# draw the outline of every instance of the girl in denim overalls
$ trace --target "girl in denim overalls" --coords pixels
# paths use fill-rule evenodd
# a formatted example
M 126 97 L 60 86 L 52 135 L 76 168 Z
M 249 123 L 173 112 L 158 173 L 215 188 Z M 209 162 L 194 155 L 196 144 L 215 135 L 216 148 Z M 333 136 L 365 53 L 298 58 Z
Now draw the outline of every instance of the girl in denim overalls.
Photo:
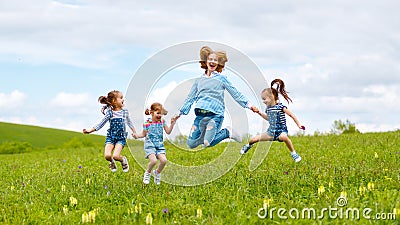
M 269 127 L 266 132 L 259 135 L 253 137 L 249 139 L 249 144 L 243 146 L 241 150 L 241 154 L 245 154 L 253 145 L 255 143 L 261 141 L 275 141 L 284 142 L 290 151 L 293 158 L 295 162 L 299 162 L 301 158 L 296 152 L 292 143 L 288 136 L 288 130 L 287 130 L 285 114 L 289 115 L 294 121 L 299 128 L 304 130 L 306 128 L 301 125 L 297 118 L 286 106 L 279 102 L 278 94 L 282 95 L 288 103 L 293 101 L 288 95 L 285 89 L 285 85 L 283 81 L 279 79 L 276 79 L 271 82 L 271 87 L 263 90 L 261 94 L 262 100 L 266 104 L 267 108 L 265 113 L 258 111 L 257 113 L 263 118 L 268 121 Z M 277 88 L 272 87 L 276 84 Z
M 105 144 L 105 159 L 109 161 L 109 167 L 112 172 L 116 172 L 117 168 L 115 162 L 115 160 L 120 162 L 122 167 L 123 172 L 129 172 L 129 166 L 127 158 L 120 153 L 126 144 L 127 133 L 125 125 L 126 123 L 132 131 L 134 136 L 136 135 L 136 131 L 130 118 L 128 110 L 124 108 L 124 101 L 122 93 L 116 90 L 109 92 L 107 96 L 99 96 L 99 102 L 106 105 L 102 109 L 102 113 L 105 115 L 101 122 L 97 125 L 90 129 L 83 129 L 83 134 L 88 134 L 101 129 L 105 125 L 107 121 L 111 124 L 107 132 Z M 114 149 L 114 155 L 112 153 Z
M 143 125 L 143 130 L 141 134 L 137 134 L 133 137 L 137 138 L 141 138 L 145 137 L 144 148 L 146 155 L 145 157 L 149 159 L 148 167 L 144 174 L 143 183 L 149 184 L 152 170 L 156 164 L 158 159 L 160 162 L 157 169 L 153 171 L 154 179 L 155 184 L 160 185 L 161 173 L 167 162 L 166 154 L 166 150 L 164 146 L 163 137 L 163 130 L 168 134 L 170 134 L 176 122 L 176 118 L 172 118 L 171 121 L 170 126 L 168 126 L 162 116 L 167 114 L 167 112 L 160 103 L 153 103 L 150 108 L 145 110 L 145 115 L 151 115 L 151 118 L 148 118 Z
M 187 97 L 179 111 L 179 115 L 174 118 L 178 118 L 182 115 L 187 115 L 189 112 L 193 103 L 195 103 L 195 109 L 194 109 L 196 117 L 193 123 L 188 139 L 187 144 L 189 148 L 194 148 L 200 145 L 206 147 L 210 147 L 215 145 L 227 138 L 231 138 L 241 143 L 241 136 L 229 128 L 220 129 L 224 118 L 225 105 L 224 98 L 225 89 L 232 96 L 235 101 L 243 107 L 251 109 L 254 112 L 259 110 L 250 103 L 248 99 L 233 86 L 226 76 L 220 74 L 222 71 L 227 60 L 225 52 L 215 52 L 210 47 L 205 46 L 200 49 L 200 60 L 201 68 L 205 69 L 205 73 L 200 77 L 196 79 Z

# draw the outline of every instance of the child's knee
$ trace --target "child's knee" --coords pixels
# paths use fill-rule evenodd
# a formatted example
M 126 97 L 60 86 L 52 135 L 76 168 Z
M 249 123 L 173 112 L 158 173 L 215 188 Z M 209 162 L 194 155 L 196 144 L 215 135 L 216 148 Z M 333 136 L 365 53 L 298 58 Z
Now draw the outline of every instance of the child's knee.
M 290 141 L 289 137 L 284 133 L 282 133 L 278 138 L 279 140 L 283 142 L 287 142 Z
M 114 155 L 111 157 L 115 160 L 120 161 L 122 160 L 122 156 L 120 155 Z
M 164 165 L 168 162 L 167 158 L 163 157 L 164 158 L 160 158 L 160 164 Z
M 112 159 L 113 158 L 111 154 L 105 154 L 104 156 L 106 160 L 111 161 Z
M 150 164 L 155 165 L 157 163 L 157 159 L 156 158 L 152 158 L 149 160 Z

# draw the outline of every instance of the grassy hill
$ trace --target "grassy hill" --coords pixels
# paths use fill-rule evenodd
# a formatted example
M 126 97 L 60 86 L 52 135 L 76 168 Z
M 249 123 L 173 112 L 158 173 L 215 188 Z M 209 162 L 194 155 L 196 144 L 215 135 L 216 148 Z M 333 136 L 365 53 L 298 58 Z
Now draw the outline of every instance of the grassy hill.
M 104 137 L 102 136 L 93 134 L 89 135 L 83 135 L 82 133 L 63 130 L 33 126 L 8 123 L 0 122 L 0 145 L 5 142 L 23 142 L 30 143 L 34 149 L 42 148 L 55 148 L 61 146 L 68 143 L 72 140 L 78 141 L 78 140 L 82 143 L 86 143 L 90 144 L 101 145 L 104 143 Z
M 284 143 L 274 142 L 269 149 L 268 143 L 260 143 L 240 158 L 232 168 L 213 182 L 195 186 L 185 186 L 175 185 L 165 182 L 168 173 L 164 172 L 161 185 L 155 185 L 152 181 L 148 186 L 142 183 L 144 168 L 134 156 L 136 152 L 143 151 L 143 143 L 135 142 L 132 148 L 124 148 L 123 153 L 129 160 L 130 168 L 128 173 L 121 172 L 121 165 L 117 163 L 118 171 L 113 174 L 108 167 L 108 163 L 103 156 L 103 147 L 104 137 L 37 127 L 0 123 L 0 144 L 8 141 L 33 143 L 31 145 L 44 150 L 17 154 L 0 154 L 0 224 L 83 224 L 89 221 L 95 224 L 146 224 L 152 217 L 152 224 L 400 224 L 400 131 L 381 133 L 292 137 L 292 142 L 303 159 L 299 164 L 293 161 Z M 173 164 L 189 166 L 208 163 L 229 150 L 233 149 L 232 155 L 239 155 L 240 143 L 221 143 L 213 147 L 196 151 L 188 151 L 169 144 L 166 145 L 168 161 L 166 169 Z M 256 170 L 250 171 L 249 167 L 255 154 L 255 149 L 268 149 L 269 153 Z M 216 171 L 219 167 L 209 171 L 187 174 L 191 176 L 206 176 Z M 88 146 L 80 142 L 85 138 L 94 146 Z M 48 146 L 59 146 L 47 151 Z M 229 160 L 225 158 L 221 164 Z

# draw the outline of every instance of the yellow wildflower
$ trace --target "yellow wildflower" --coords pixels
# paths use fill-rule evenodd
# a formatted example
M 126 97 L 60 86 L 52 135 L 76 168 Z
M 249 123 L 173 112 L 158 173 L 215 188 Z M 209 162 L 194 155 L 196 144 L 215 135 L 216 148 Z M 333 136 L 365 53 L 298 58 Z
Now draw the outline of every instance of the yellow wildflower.
M 371 180 L 371 182 L 369 182 L 367 186 L 368 190 L 372 191 L 373 189 L 374 191 L 374 184 Z
M 362 185 L 362 186 L 359 187 L 359 189 L 360 195 L 364 195 L 366 191 L 366 187 Z
M 325 189 L 323 185 L 321 185 L 318 189 L 318 195 L 320 195 L 325 192 Z
M 146 224 L 148 225 L 152 225 L 153 219 L 151 213 L 148 213 L 146 217 Z
M 330 188 L 333 188 L 334 185 L 332 181 L 331 180 L 328 184 L 329 189 Z
M 142 212 L 141 204 L 139 202 L 136 206 L 135 204 L 135 213 L 139 214 L 143 213 Z
M 84 212 L 82 215 L 82 223 L 88 223 L 89 221 L 89 214 L 88 216 L 87 212 Z
M 347 198 L 347 192 L 346 191 L 342 191 L 340 195 L 342 197 Z
M 88 216 L 89 222 L 94 223 L 95 223 L 96 211 L 97 210 L 93 210 L 89 212 Z
M 63 209 L 63 213 L 66 215 L 68 213 L 68 209 L 67 205 L 64 205 L 62 211 Z
M 263 206 L 265 210 L 267 208 L 271 205 L 269 204 L 273 201 L 272 197 L 271 199 L 267 198 L 265 200 L 264 198 L 264 203 Z
M 86 184 L 89 185 L 90 185 L 91 181 L 91 179 L 90 178 L 86 178 Z
M 67 187 L 63 184 L 62 186 L 61 184 L 61 191 L 64 192 L 65 192 L 66 188 Z
M 76 198 L 71 196 L 70 199 L 70 206 L 72 207 L 76 206 L 78 202 Z
M 197 218 L 201 218 L 202 216 L 202 210 L 203 209 L 199 208 L 197 210 L 197 215 L 196 216 Z
M 378 155 L 376 151 L 375 154 L 375 158 L 378 158 Z
M 392 178 L 387 176 L 385 176 L 385 179 L 388 180 L 392 180 Z

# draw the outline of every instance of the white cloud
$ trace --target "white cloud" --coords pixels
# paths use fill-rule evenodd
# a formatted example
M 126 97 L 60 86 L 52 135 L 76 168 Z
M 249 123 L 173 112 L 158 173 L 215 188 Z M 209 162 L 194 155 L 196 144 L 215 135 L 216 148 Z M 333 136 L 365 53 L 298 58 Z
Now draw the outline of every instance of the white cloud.
M 12 109 L 17 108 L 23 105 L 27 97 L 26 94 L 18 90 L 15 90 L 10 93 L 11 94 L 0 93 L 0 107 L 3 109 Z
M 54 106 L 61 107 L 71 108 L 72 107 L 79 107 L 89 105 L 93 105 L 91 104 L 92 98 L 91 100 L 89 94 L 85 93 L 76 93 L 78 94 L 71 93 L 59 92 L 50 102 L 50 104 Z
M 170 94 L 178 85 L 177 82 L 173 81 L 171 82 L 170 82 L 166 85 L 162 87 L 158 87 L 153 89 L 153 91 L 150 91 L 149 96 L 147 97 L 146 106 L 149 108 L 153 102 L 158 102 L 164 105 Z
M 356 124 L 356 128 L 361 132 L 382 132 L 389 131 L 400 130 L 400 123 L 394 124 L 376 124 L 358 123 L 360 124 Z

